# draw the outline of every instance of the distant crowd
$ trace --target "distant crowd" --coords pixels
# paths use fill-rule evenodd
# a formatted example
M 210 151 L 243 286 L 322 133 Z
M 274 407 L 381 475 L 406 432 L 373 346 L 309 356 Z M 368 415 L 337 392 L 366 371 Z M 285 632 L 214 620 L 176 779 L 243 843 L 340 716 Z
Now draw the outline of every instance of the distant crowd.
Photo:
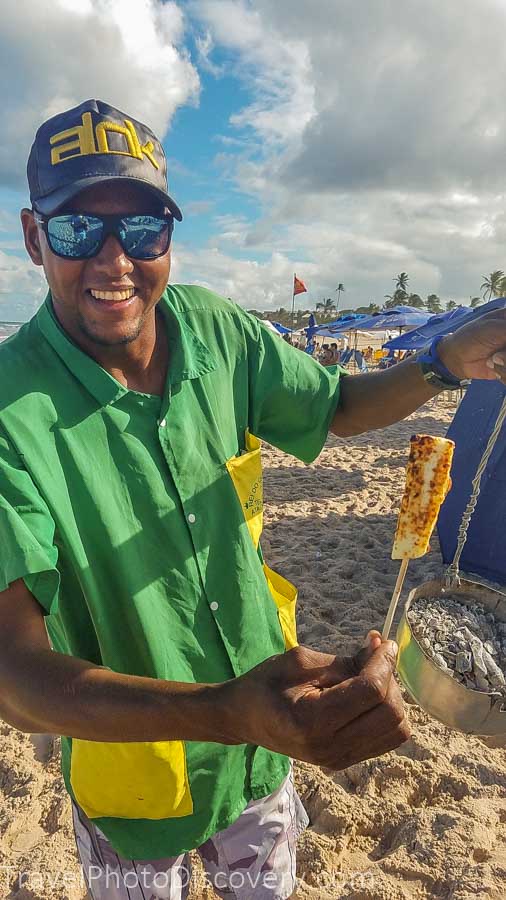
M 318 344 L 315 340 L 309 342 L 304 335 L 284 334 L 283 338 L 286 342 L 310 355 L 325 367 L 348 363 L 350 354 L 348 338 L 344 335 L 338 342 Z M 382 369 L 388 368 L 394 365 L 402 359 L 410 355 L 411 351 L 405 352 L 393 351 L 383 352 L 376 350 L 371 346 L 367 346 L 359 351 L 360 367 L 366 368 L 375 367 Z

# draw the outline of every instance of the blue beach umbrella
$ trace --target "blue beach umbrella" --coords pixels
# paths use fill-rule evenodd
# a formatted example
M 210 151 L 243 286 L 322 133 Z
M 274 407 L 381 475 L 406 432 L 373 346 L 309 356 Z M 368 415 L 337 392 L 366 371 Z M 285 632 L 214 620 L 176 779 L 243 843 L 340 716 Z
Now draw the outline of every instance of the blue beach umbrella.
M 384 310 L 377 314 L 366 318 L 366 320 L 361 322 L 360 329 L 368 331 L 382 331 L 397 328 L 415 328 L 425 324 L 430 317 L 430 313 L 408 307 L 400 307 L 397 309 Z
M 424 346 L 434 337 L 451 333 L 461 327 L 494 310 L 506 307 L 506 297 L 499 297 L 475 309 L 467 307 L 460 307 L 450 312 L 433 316 L 428 320 L 426 324 L 407 333 L 399 336 L 384 344 L 385 348 L 395 350 L 415 350 Z

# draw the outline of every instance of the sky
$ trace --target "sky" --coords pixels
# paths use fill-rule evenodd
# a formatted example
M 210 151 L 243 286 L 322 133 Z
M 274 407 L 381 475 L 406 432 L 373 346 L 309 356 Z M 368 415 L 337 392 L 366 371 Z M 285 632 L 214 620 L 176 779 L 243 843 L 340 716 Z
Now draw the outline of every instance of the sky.
M 382 304 L 400 271 L 409 273 L 409 288 L 424 297 L 431 293 L 462 303 L 479 294 L 484 275 L 506 266 L 506 104 L 504 100 L 506 0 L 274 0 L 3 0 L 0 24 L 0 83 L 4 86 L 0 138 L 0 320 L 24 321 L 31 316 L 46 294 L 43 273 L 28 260 L 23 244 L 18 211 L 27 204 L 26 161 L 36 128 L 50 116 L 92 97 L 102 99 L 150 126 L 164 141 L 171 191 L 185 216 L 174 232 L 172 281 L 202 284 L 248 308 L 263 310 L 290 306 L 293 272 L 307 284 L 308 293 L 297 297 L 297 307 L 309 309 L 344 285 L 341 307 Z

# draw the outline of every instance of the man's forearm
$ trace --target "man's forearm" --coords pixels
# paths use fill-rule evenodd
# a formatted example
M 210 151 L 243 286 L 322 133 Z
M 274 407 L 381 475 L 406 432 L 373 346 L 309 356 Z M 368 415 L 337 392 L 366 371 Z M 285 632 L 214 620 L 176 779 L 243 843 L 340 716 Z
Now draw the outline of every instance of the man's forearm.
M 120 742 L 173 740 L 193 740 L 232 743 L 236 740 L 228 734 L 228 718 L 225 697 L 226 685 L 202 685 L 171 682 L 143 677 L 119 674 L 85 661 L 48 650 L 42 649 L 24 654 L 11 661 L 4 659 L 1 664 L 0 716 L 21 731 L 53 733 L 87 740 Z
M 342 378 L 341 386 L 341 400 L 331 425 L 331 432 L 341 437 L 345 437 L 384 427 L 403 419 L 428 400 L 436 395 L 437 390 L 425 382 L 419 366 L 414 359 L 409 359 L 383 371 Z

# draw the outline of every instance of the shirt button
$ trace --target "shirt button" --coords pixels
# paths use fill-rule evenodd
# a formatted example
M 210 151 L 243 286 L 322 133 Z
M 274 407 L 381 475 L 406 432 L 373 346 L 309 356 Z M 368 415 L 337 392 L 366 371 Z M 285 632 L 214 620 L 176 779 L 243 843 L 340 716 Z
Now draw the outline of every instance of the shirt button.
M 192 513 L 190 513 L 187 517 L 188 522 L 191 524 L 195 523 L 196 519 L 196 516 Z
M 210 608 L 213 612 L 214 611 L 218 610 L 219 606 L 219 604 L 215 601 L 214 601 L 210 603 Z
M 159 426 L 161 427 L 165 427 L 166 425 L 166 419 L 164 418 L 159 421 Z

